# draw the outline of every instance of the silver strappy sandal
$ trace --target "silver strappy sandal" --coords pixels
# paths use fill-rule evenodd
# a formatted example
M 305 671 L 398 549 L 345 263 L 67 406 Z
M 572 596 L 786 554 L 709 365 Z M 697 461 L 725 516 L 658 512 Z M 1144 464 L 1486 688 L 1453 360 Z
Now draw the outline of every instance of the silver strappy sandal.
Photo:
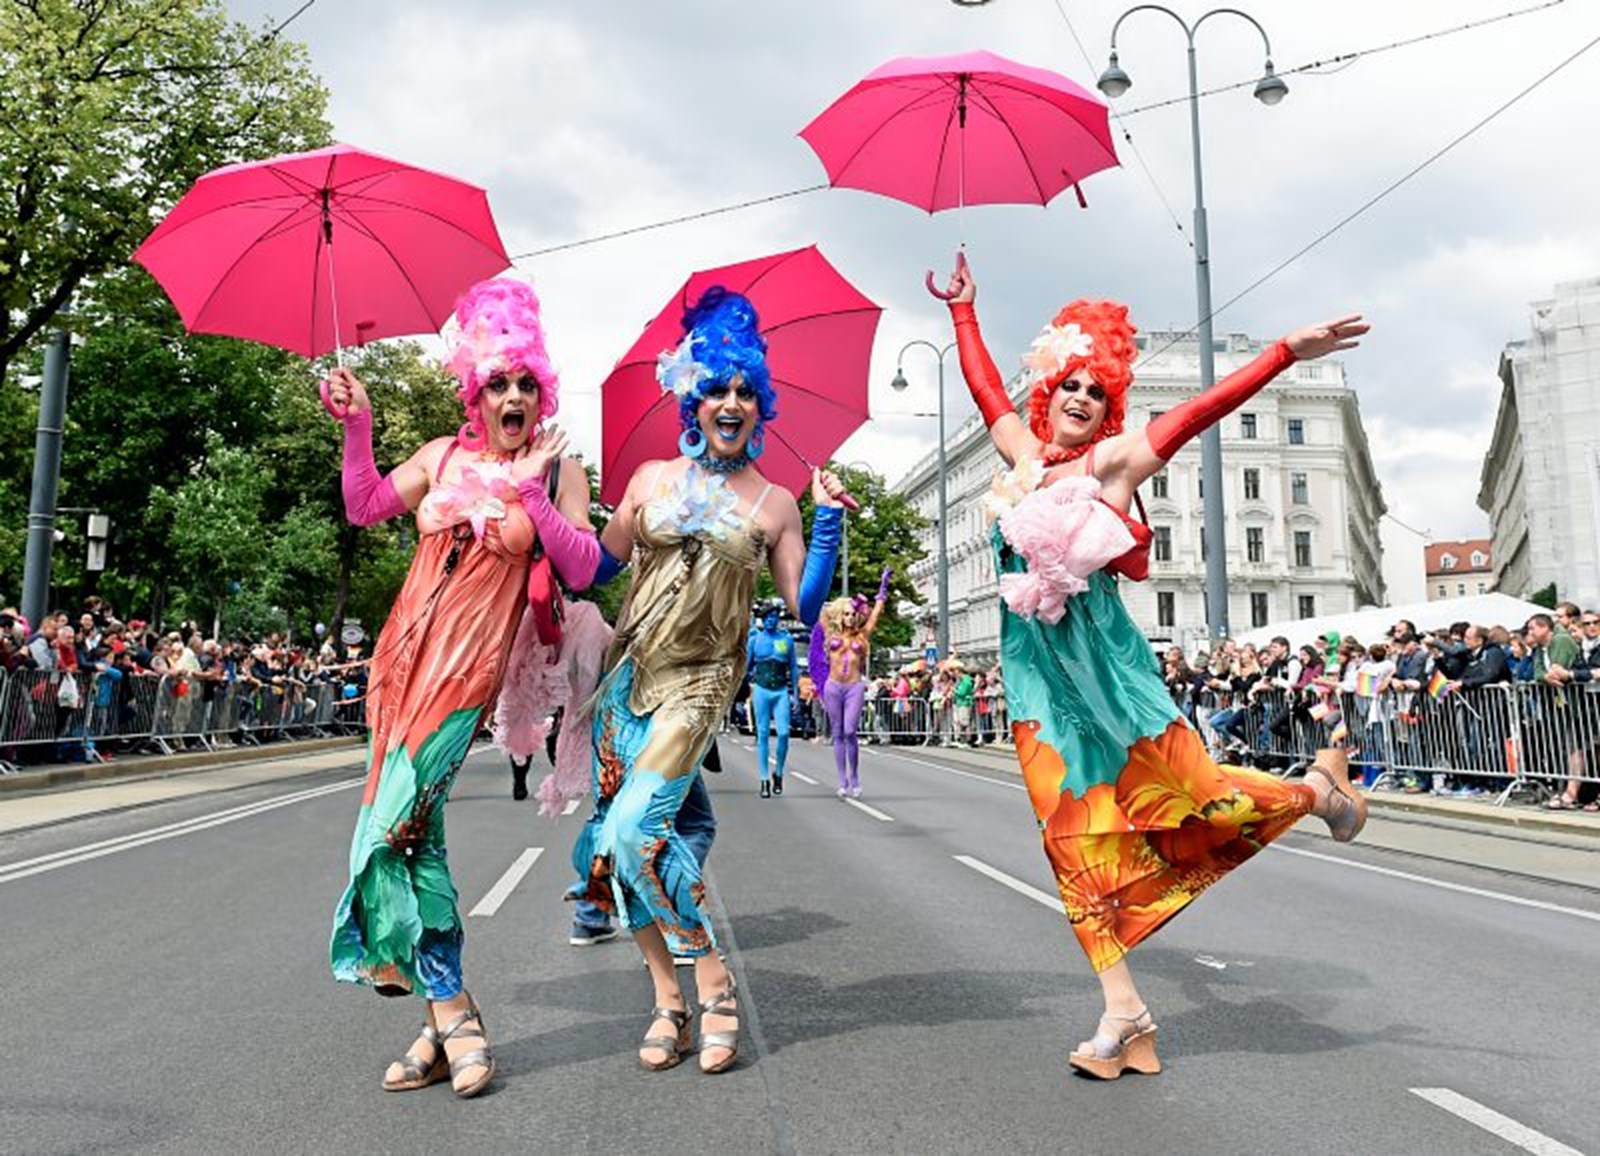
M 676 1035 L 649 1035 L 639 1044 L 640 1049 L 655 1049 L 665 1053 L 667 1058 L 661 1061 L 649 1061 L 641 1054 L 639 1058 L 642 1066 L 651 1071 L 664 1071 L 677 1066 L 691 1049 L 690 1025 L 693 1015 L 692 1010 L 657 1006 L 652 1009 L 652 1020 L 666 1020 L 676 1028 Z
M 485 1035 L 482 1013 L 469 995 L 469 1009 L 458 1016 L 446 1027 L 438 1032 L 440 1055 L 448 1060 L 448 1068 L 455 1094 L 464 1099 L 475 1097 L 486 1089 L 495 1074 L 495 1063 Z M 484 1046 L 450 1060 L 444 1050 L 444 1043 L 455 1037 L 466 1039 L 481 1039 L 485 1041 Z M 459 1086 L 454 1083 L 456 1077 L 463 1071 L 480 1066 L 484 1068 L 483 1074 L 469 1085 Z M 475 1019 L 478 1025 L 472 1027 L 466 1026 Z
M 726 1048 L 729 1053 L 724 1059 L 709 1067 L 702 1065 L 701 1070 L 707 1074 L 715 1074 L 728 1070 L 736 1061 L 740 1030 L 736 1025 L 734 1030 L 714 1032 L 701 1031 L 699 1047 L 702 1054 L 709 1048 Z M 721 992 L 700 1003 L 699 1008 L 702 1019 L 707 1015 L 739 1016 L 739 1009 L 728 1006 L 737 996 L 737 982 L 731 969 L 728 973 L 728 987 Z
M 1340 748 L 1319 749 L 1316 762 L 1306 770 L 1307 775 L 1317 773 L 1329 783 L 1328 808 L 1325 821 L 1334 840 L 1338 842 L 1351 842 L 1363 829 L 1368 816 L 1368 802 L 1353 786 L 1348 773 L 1348 754 Z
M 1156 1074 L 1163 1070 L 1155 1049 L 1156 1025 L 1148 1010 L 1144 1009 L 1134 1017 L 1103 1016 L 1093 1038 L 1087 1044 L 1088 1051 L 1076 1050 L 1069 1055 L 1069 1063 L 1075 1068 L 1099 1079 L 1116 1080 L 1127 1069 L 1143 1074 Z M 1114 1031 L 1107 1030 L 1109 1024 L 1123 1025 Z
M 432 1024 L 425 1024 L 420 1036 L 432 1046 L 434 1058 L 430 1061 L 425 1061 L 413 1052 L 409 1052 L 397 1061 L 402 1067 L 402 1077 L 398 1080 L 384 1079 L 383 1090 L 393 1092 L 415 1090 L 429 1086 L 446 1078 L 449 1070 L 441 1038 Z

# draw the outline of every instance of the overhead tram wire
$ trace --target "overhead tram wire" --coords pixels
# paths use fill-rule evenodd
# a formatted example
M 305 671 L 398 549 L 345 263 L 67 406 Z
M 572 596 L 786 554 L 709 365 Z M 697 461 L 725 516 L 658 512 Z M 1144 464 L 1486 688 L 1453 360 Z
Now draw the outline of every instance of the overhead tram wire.
M 1209 316 L 1213 319 L 1266 283 L 1365 213 L 1499 117 L 1600 44 L 1600 36 L 1596 36 L 1397 178 L 1307 243 L 1215 308 Z M 1136 368 L 1195 334 L 1199 324 L 1139 358 Z
M 640 233 L 743 210 L 830 188 L 826 183 L 792 189 L 762 197 L 516 254 L 511 259 L 516 261 L 587 246 Z M 1335 64 L 1347 66 L 1360 58 L 1420 43 L 1559 6 L 1567 0 L 1544 0 L 1536 5 L 1495 16 L 1437 30 L 1372 48 L 1357 51 L 1279 71 L 1279 75 L 1306 73 Z M 1124 127 L 1124 139 L 1129 143 L 1176 226 L 1191 246 L 1184 227 Z M 1187 102 L 1187 96 L 1113 113 L 1118 119 L 1173 104 Z M 269 40 L 317 1 L 306 0 L 299 8 L 268 34 Z M 1257 83 L 1258 78 L 1201 91 L 1200 98 Z M 1089 59 L 1059 0 L 1054 1 L 1081 53 Z
M 1564 4 L 1567 0 L 1542 0 L 1541 3 L 1445 28 L 1435 30 L 1365 49 L 1359 49 L 1277 71 L 1279 76 L 1298 74 L 1315 75 L 1334 75 L 1345 70 L 1364 58 L 1442 38 L 1544 11 Z M 1188 96 L 1180 96 L 1131 107 L 1121 112 L 1121 117 L 1128 117 L 1159 109 L 1188 103 Z M 1259 82 L 1259 75 L 1247 79 L 1202 90 L 1198 94 L 1201 98 L 1252 86 Z M 1061 0 L 1055 0 L 1059 10 Z
M 1192 250 L 1194 246 L 1193 241 L 1162 187 L 1134 141 L 1131 133 L 1123 122 L 1125 115 L 1106 102 L 1111 116 L 1116 122 L 1124 140 L 1132 151 L 1140 167 L 1184 242 Z M 1061 0 L 1054 0 L 1055 6 L 1083 58 L 1090 75 L 1094 75 L 1095 67 L 1082 41 L 1076 32 Z

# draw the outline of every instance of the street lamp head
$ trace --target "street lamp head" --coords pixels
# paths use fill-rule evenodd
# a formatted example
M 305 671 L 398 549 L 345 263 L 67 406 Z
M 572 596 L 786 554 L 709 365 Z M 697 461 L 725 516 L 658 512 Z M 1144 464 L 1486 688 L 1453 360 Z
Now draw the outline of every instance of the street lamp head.
M 1281 102 L 1288 92 L 1288 87 L 1285 81 L 1276 74 L 1270 58 L 1266 63 L 1264 74 L 1255 87 L 1252 95 L 1266 106 L 1274 106 Z
M 1108 65 L 1097 81 L 1097 87 L 1107 98 L 1116 99 L 1125 94 L 1132 86 L 1132 80 L 1119 66 L 1117 52 L 1111 52 Z
M 891 382 L 891 388 L 898 392 L 902 392 L 908 388 L 909 384 L 903 373 L 903 367 L 897 366 L 896 374 Z

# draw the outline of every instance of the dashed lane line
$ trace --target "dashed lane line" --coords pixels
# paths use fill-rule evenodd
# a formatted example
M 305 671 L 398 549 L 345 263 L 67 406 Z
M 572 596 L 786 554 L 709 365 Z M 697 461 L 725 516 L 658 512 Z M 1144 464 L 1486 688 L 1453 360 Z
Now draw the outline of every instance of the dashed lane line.
M 561 816 L 571 816 L 577 811 L 581 803 L 581 799 L 572 799 L 565 804 L 561 812 Z
M 801 772 L 792 770 L 785 771 L 786 776 L 791 776 L 803 782 L 813 786 L 820 786 L 819 781 Z
M 1527 1152 L 1540 1156 L 1584 1156 L 1579 1151 L 1450 1089 L 1444 1088 L 1410 1088 L 1411 1093 Z
M 886 751 L 871 751 L 875 756 L 914 764 L 954 775 L 987 783 L 999 787 L 1025 792 L 1026 787 L 1020 783 L 1006 781 L 982 774 L 966 771 L 925 760 Z
M 543 853 L 543 847 L 531 847 L 524 850 L 476 905 L 468 913 L 468 917 L 493 917 L 501 906 Z
M 1600 922 L 1600 912 L 1589 911 L 1432 878 L 1421 875 L 1332 855 L 1273 844 L 1270 849 L 1278 852 L 1318 860 L 1454 892 L 1573 917 L 1593 922 Z
M 13 882 L 42 873 L 253 817 L 266 812 L 352 788 L 363 783 L 365 778 L 359 777 L 216 812 L 160 827 L 57 852 L 0 867 L 0 884 Z
M 952 857 L 957 861 L 1012 890 L 1049 908 L 1059 914 L 1064 913 L 1063 903 L 1059 895 L 1052 895 L 971 856 L 958 854 Z
M 893 817 L 880 810 L 853 798 L 845 797 L 841 801 L 881 822 L 894 822 Z

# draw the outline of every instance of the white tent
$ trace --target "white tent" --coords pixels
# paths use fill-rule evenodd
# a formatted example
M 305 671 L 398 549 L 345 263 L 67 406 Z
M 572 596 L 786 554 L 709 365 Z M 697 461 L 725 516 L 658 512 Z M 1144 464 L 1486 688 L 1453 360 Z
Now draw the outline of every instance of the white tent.
M 1354 636 L 1365 644 L 1383 640 L 1397 619 L 1413 621 L 1421 631 L 1445 628 L 1454 622 L 1464 621 L 1488 627 L 1500 624 L 1510 629 L 1520 628 L 1532 614 L 1546 612 L 1542 606 L 1496 592 L 1441 600 L 1362 610 L 1348 613 L 1281 622 L 1236 635 L 1237 641 L 1262 646 L 1275 636 L 1285 636 L 1293 647 L 1312 642 L 1328 630 L 1337 631 L 1341 637 Z

